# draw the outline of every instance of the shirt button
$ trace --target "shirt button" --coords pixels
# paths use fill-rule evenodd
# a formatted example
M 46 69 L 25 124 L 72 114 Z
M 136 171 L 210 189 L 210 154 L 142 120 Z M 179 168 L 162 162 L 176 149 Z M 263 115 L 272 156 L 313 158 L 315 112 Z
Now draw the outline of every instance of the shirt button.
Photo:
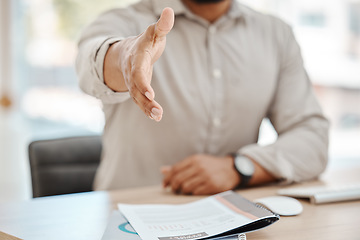
M 106 95 L 111 95 L 111 92 L 110 91 L 106 91 Z
M 215 127 L 220 127 L 221 123 L 221 122 L 220 118 L 217 118 L 217 117 L 213 119 L 213 123 Z
M 216 27 L 214 26 L 210 26 L 208 30 L 210 34 L 215 34 L 216 32 Z
M 216 68 L 214 69 L 213 70 L 213 74 L 214 78 L 218 79 L 221 78 L 222 74 L 221 70 L 217 68 Z

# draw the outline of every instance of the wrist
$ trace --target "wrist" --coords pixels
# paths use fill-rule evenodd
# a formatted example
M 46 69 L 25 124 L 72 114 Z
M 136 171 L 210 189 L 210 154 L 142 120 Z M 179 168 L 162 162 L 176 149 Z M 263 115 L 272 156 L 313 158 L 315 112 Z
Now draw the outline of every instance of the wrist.
M 241 181 L 240 176 L 234 166 L 234 159 L 232 155 L 229 155 L 225 157 L 227 162 L 227 166 L 229 166 L 228 177 L 229 181 L 231 185 L 231 189 L 236 189 L 240 182 Z
M 125 63 L 129 57 L 130 53 L 129 54 L 130 45 L 131 47 L 132 38 L 127 38 L 116 42 L 111 45 L 107 51 L 104 61 L 104 82 L 108 87 L 114 91 L 119 92 L 124 92 L 128 91 L 128 87 L 126 86 L 125 79 L 125 69 L 126 65 Z

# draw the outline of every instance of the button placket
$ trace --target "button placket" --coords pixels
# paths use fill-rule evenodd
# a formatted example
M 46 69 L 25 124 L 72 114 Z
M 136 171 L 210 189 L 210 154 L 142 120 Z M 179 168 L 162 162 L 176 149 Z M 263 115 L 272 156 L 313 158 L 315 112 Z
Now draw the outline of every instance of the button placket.
M 224 94 L 224 83 L 223 79 L 224 75 L 222 68 L 221 50 L 217 47 L 220 43 L 216 40 L 220 39 L 217 37 L 221 34 L 218 27 L 212 26 L 214 28 L 209 28 L 210 38 L 212 39 L 210 48 L 211 54 L 211 65 L 210 72 L 212 80 L 213 90 L 214 88 L 212 100 L 213 99 L 212 117 L 211 122 L 212 127 L 211 134 L 211 138 L 209 144 L 209 150 L 213 153 L 217 153 L 219 149 L 222 132 L 223 120 L 222 110 L 223 106 Z
M 212 25 L 211 26 L 210 25 L 208 29 L 210 34 L 213 35 L 217 32 L 216 26 Z
M 206 148 L 210 154 L 215 154 L 218 150 L 219 141 L 219 137 L 221 134 L 222 119 L 222 115 L 223 93 L 223 82 L 222 80 L 223 74 L 221 66 L 221 59 L 219 59 L 219 50 L 217 47 L 217 38 L 219 30 L 215 25 L 210 25 L 208 28 L 208 40 L 209 62 L 209 74 L 211 85 L 210 99 L 211 103 L 211 110 L 210 117 L 211 115 L 210 123 L 209 136 L 208 143 Z

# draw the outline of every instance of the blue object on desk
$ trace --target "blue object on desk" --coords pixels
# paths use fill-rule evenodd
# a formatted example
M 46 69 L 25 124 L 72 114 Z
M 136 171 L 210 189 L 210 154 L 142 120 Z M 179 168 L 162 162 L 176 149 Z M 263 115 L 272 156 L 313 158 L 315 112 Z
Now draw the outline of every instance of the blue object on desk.
M 141 239 L 129 223 L 125 218 L 118 210 L 114 210 L 111 215 L 109 221 L 102 238 L 101 240 L 120 240 L 118 239 L 125 240 L 141 240 Z
M 129 223 L 127 222 L 120 224 L 118 227 L 121 231 L 132 234 L 134 234 L 138 235 L 133 229 Z M 130 228 L 133 230 L 129 230 L 126 228 L 128 225 L 128 228 Z

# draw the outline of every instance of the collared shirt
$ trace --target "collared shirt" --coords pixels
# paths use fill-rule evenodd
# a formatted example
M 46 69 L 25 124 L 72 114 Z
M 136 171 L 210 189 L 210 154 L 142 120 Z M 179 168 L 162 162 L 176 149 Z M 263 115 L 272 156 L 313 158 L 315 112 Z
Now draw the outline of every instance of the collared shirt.
M 324 170 L 327 162 L 328 124 L 321 111 L 304 68 L 300 50 L 290 27 L 277 18 L 254 11 L 234 1 L 227 14 L 211 24 L 190 12 L 179 0 L 144 0 L 125 9 L 114 9 L 103 14 L 83 32 L 79 45 L 79 54 L 77 60 L 77 70 L 81 87 L 85 92 L 102 100 L 106 123 L 103 134 L 103 149 L 102 160 L 96 176 L 94 186 L 96 190 L 140 186 L 161 183 L 162 177 L 159 168 L 164 165 L 172 165 L 194 154 L 208 154 L 216 156 L 223 156 L 236 152 L 243 154 L 255 160 L 276 177 L 289 181 L 300 181 L 316 177 Z M 164 7 L 172 7 L 175 13 L 175 25 L 168 35 L 165 51 L 154 66 L 151 84 L 155 92 L 155 98 L 162 106 L 164 111 L 162 119 L 159 123 L 149 119 L 131 99 L 128 92 L 122 93 L 114 92 L 104 84 L 103 73 L 103 65 L 105 54 L 111 44 L 124 38 L 140 34 L 151 24 L 157 21 Z M 260 124 L 264 118 L 269 118 L 278 134 L 277 142 L 267 146 L 257 145 Z

